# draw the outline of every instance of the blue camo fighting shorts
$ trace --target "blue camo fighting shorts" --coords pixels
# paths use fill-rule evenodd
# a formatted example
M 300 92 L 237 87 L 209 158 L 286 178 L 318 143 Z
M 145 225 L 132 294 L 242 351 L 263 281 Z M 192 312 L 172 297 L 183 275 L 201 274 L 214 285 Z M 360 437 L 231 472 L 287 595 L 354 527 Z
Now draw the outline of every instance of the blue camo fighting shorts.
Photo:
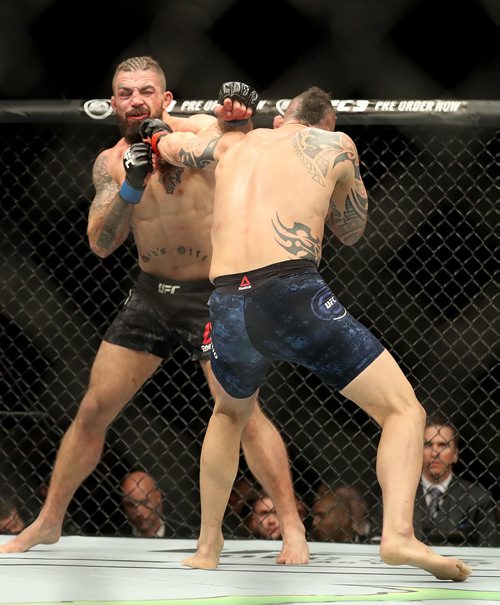
M 246 273 L 223 276 L 214 280 L 215 289 L 210 298 L 209 306 L 212 325 L 212 369 L 217 379 L 229 395 L 236 398 L 246 398 L 253 394 L 263 383 L 271 363 L 275 361 L 289 361 L 303 366 L 313 372 L 329 386 L 339 391 L 346 386 L 384 351 L 383 345 L 368 329 L 351 316 L 336 298 L 311 261 L 305 259 L 281 262 Z

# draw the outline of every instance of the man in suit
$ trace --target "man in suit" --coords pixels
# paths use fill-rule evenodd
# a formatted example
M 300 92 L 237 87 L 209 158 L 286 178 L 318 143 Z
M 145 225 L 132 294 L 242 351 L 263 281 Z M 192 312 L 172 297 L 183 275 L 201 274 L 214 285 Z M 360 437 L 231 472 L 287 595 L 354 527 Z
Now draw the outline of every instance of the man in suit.
M 457 463 L 459 454 L 459 434 L 455 427 L 443 416 L 434 416 L 427 420 L 424 437 L 423 467 L 420 484 L 417 491 L 414 515 L 414 524 L 416 533 L 422 541 L 435 545 L 488 546 L 496 546 L 498 542 L 494 516 L 494 503 L 488 491 L 481 485 L 472 483 L 455 475 L 452 466 Z

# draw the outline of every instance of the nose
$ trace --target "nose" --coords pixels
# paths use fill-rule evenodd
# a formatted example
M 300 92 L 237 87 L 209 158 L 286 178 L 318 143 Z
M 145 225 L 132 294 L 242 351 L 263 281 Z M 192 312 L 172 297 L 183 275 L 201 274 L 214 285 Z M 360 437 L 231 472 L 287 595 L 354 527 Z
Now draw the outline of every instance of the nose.
M 265 524 L 269 526 L 275 527 L 279 526 L 279 522 L 277 516 L 272 514 L 269 514 L 265 519 Z
M 130 99 L 131 104 L 134 105 L 139 106 L 143 104 L 143 97 L 139 90 L 135 89 L 132 92 Z
M 141 518 L 146 519 L 150 516 L 151 512 L 149 508 L 148 507 L 143 505 L 140 505 L 136 507 L 136 514 L 141 517 Z

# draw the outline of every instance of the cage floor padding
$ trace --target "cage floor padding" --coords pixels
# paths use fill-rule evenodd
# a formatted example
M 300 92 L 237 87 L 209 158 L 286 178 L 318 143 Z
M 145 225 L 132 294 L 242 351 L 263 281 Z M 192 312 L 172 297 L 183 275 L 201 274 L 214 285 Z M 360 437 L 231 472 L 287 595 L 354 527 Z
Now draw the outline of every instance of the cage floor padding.
M 195 551 L 195 540 L 69 537 L 63 537 L 58 543 L 48 546 L 40 545 L 23 554 L 0 554 L 0 604 L 42 605 L 66 604 L 81 605 L 136 605 L 141 604 L 168 605 L 301 605 L 339 603 L 355 605 L 369 603 L 423 603 L 431 605 L 491 605 L 500 603 L 500 549 L 444 547 L 435 549 L 442 554 L 459 557 L 474 569 L 471 576 L 464 584 L 437 580 L 427 573 L 408 566 L 390 567 L 380 561 L 377 546 L 328 543 L 310 543 L 311 559 L 309 565 L 284 567 L 274 562 L 282 543 L 270 541 L 226 541 L 219 569 L 210 571 L 193 570 L 182 565 L 181 560 Z M 9 536 L 0 536 L 0 544 L 8 540 Z

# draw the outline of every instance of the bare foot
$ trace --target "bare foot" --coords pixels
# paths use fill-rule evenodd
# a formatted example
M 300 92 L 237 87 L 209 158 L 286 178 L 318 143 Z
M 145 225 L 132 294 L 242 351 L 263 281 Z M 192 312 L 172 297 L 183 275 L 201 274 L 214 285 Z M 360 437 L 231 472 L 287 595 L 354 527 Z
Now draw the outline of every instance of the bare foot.
M 200 569 L 216 569 L 218 565 L 224 541 L 222 536 L 216 541 L 206 545 L 202 544 L 201 539 L 198 540 L 197 551 L 193 556 L 185 558 L 182 562 L 183 565 L 193 568 Z
M 305 532 L 287 532 L 287 534 L 283 536 L 283 542 L 281 551 L 276 559 L 277 564 L 290 565 L 298 565 L 307 564 L 309 561 L 309 548 L 304 533 Z
M 47 528 L 37 519 L 32 524 L 27 527 L 19 534 L 6 543 L 0 546 L 0 553 L 23 553 L 30 549 L 34 546 L 40 544 L 52 544 L 57 542 L 61 535 L 61 529 L 53 526 Z
M 397 544 L 388 540 L 383 538 L 380 549 L 381 558 L 386 563 L 390 565 L 401 565 L 405 564 L 414 566 L 422 569 L 430 573 L 440 580 L 450 580 L 458 582 L 465 581 L 470 575 L 472 570 L 464 563 L 460 560 L 455 558 L 439 555 L 414 537 L 408 540 L 402 541 Z

